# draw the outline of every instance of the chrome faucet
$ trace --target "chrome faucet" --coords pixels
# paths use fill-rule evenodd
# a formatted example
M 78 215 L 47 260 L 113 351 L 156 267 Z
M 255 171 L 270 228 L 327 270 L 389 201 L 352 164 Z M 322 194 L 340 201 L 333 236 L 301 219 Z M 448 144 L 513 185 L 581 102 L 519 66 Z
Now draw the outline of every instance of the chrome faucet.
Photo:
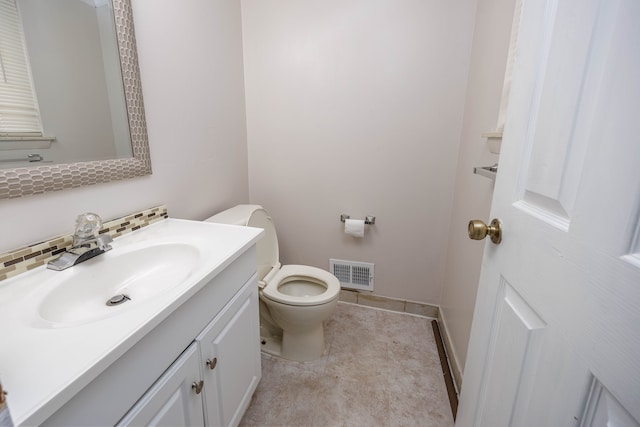
M 111 249 L 110 243 L 114 240 L 107 234 L 97 235 L 102 225 L 102 221 L 98 215 L 90 212 L 79 215 L 76 220 L 76 226 L 73 238 L 72 246 L 59 257 L 51 261 L 47 264 L 47 268 L 54 270 L 61 271 L 78 264 L 103 253 Z

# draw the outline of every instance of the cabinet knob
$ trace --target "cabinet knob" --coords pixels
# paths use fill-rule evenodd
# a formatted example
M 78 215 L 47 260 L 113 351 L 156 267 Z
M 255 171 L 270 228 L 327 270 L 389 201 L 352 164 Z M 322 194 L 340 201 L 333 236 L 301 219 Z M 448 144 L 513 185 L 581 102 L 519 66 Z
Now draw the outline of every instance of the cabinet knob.
M 214 357 L 213 359 L 208 359 L 207 358 L 206 363 L 209 367 L 211 371 L 212 370 L 216 367 L 217 363 L 217 358 Z
M 200 394 L 202 390 L 204 385 L 204 381 L 202 380 L 198 382 L 193 381 L 195 382 L 192 383 L 192 388 L 195 392 L 196 394 Z

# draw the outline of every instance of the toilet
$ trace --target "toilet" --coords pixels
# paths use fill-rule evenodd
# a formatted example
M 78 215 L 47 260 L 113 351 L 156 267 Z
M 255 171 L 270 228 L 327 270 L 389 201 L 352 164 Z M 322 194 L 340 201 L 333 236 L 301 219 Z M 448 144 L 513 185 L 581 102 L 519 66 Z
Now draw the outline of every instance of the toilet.
M 257 260 L 257 270 L 260 304 L 260 332 L 263 351 L 290 360 L 303 362 L 318 359 L 323 355 L 325 347 L 323 322 L 331 316 L 338 302 L 340 283 L 336 277 L 327 271 L 314 267 L 302 265 L 281 265 L 279 261 L 279 249 L 275 227 L 267 211 L 259 205 L 238 205 L 206 219 L 208 222 L 255 227 L 264 229 L 264 237 L 256 244 Z

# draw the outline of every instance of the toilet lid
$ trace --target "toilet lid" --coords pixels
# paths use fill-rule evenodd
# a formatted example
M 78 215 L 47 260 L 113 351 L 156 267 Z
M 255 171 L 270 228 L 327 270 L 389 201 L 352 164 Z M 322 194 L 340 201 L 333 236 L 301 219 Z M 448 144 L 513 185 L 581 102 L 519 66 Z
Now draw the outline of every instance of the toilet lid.
M 325 304 L 339 297 L 340 283 L 336 277 L 327 271 L 312 266 L 296 265 L 285 265 L 270 279 L 262 290 L 262 295 L 270 300 L 284 304 L 300 306 L 308 306 Z M 327 288 L 321 292 L 314 291 L 310 292 L 303 291 L 297 292 L 283 291 L 287 284 L 293 284 L 300 281 L 304 288 L 305 282 L 318 285 Z M 314 285 L 309 288 L 317 288 Z
M 272 269 L 279 268 L 279 250 L 277 237 L 274 225 L 271 218 L 265 210 L 261 208 L 257 208 L 252 212 L 246 225 L 251 227 L 262 228 L 264 232 L 263 238 L 258 241 L 256 245 L 257 259 L 257 270 L 258 280 L 262 281 Z

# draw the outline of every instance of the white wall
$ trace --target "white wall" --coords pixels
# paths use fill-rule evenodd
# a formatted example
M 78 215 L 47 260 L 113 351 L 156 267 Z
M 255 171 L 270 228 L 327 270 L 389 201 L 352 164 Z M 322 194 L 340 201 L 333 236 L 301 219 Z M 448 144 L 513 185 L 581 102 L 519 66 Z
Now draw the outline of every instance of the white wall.
M 0 200 L 0 253 L 64 233 L 71 232 L 77 214 L 92 210 L 107 220 L 162 203 L 167 203 L 170 217 L 203 219 L 217 210 L 248 200 L 246 136 L 244 102 L 240 4 L 235 0 L 177 2 L 170 0 L 133 0 L 134 14 L 153 169 L 151 176 L 8 200 Z
M 301 263 L 327 268 L 329 257 L 376 263 L 375 294 L 439 304 L 443 279 L 457 157 L 472 36 L 475 0 L 448 2 L 429 0 L 327 0 L 242 0 L 251 202 L 263 204 L 273 217 L 278 231 L 282 262 Z M 377 222 L 361 241 L 343 234 L 340 213 L 350 214 L 354 219 L 374 214 Z
M 498 161 L 498 156 L 490 153 L 484 139 L 481 134 L 495 130 L 497 123 L 515 0 L 485 0 L 478 3 L 464 116 L 455 186 L 455 191 L 449 236 L 443 296 L 441 304 L 441 313 L 454 350 L 453 354 L 460 369 L 464 368 L 485 241 L 470 241 L 467 234 L 467 225 L 470 219 L 480 219 L 488 223 L 493 189 L 493 180 L 471 173 L 474 166 L 491 165 Z

